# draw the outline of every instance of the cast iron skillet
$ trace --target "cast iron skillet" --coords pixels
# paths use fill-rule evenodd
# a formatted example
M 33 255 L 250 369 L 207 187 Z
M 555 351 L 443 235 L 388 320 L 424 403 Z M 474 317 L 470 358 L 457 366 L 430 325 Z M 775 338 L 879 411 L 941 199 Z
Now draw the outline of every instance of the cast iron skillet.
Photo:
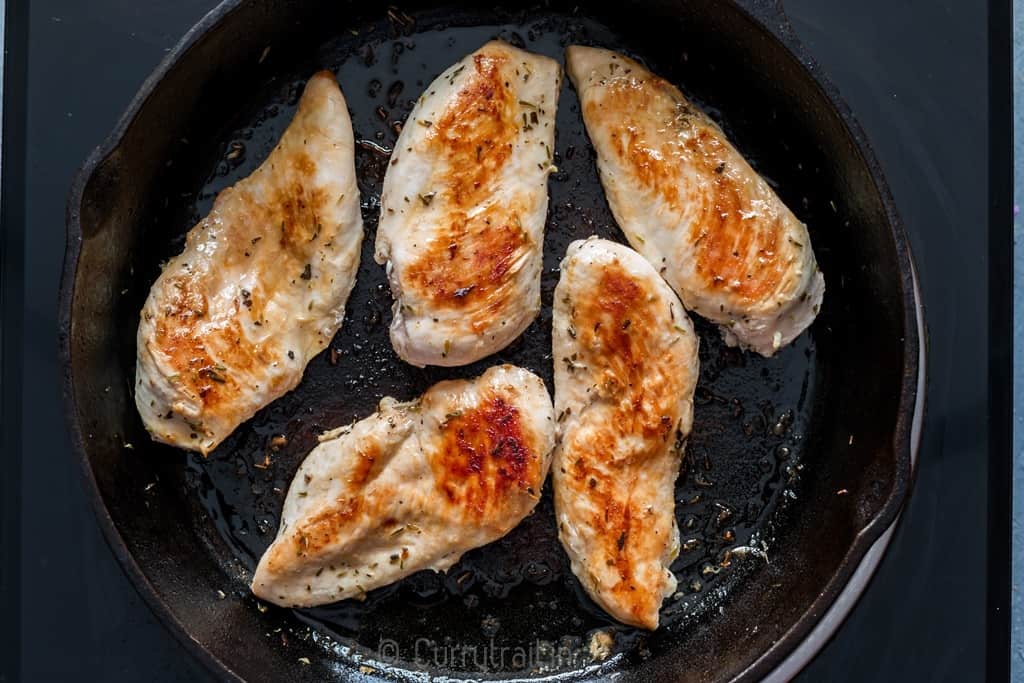
M 108 141 L 89 158 L 71 190 L 61 312 L 65 402 L 72 439 L 107 539 L 141 593 L 174 634 L 211 669 L 226 678 L 308 680 L 441 676 L 498 679 L 544 676 L 573 679 L 620 673 L 630 680 L 751 680 L 767 673 L 798 645 L 837 596 L 872 543 L 894 522 L 911 484 L 910 422 L 920 374 L 910 251 L 879 167 L 849 111 L 802 50 L 775 2 L 758 0 L 651 0 L 641 3 L 553 2 L 513 9 L 469 5 L 388 7 L 361 3 L 227 0 L 191 31 L 144 85 Z M 695 423 L 676 500 L 685 549 L 674 565 L 680 591 L 665 603 L 661 628 L 651 635 L 613 623 L 582 594 L 556 541 L 549 489 L 537 511 L 505 539 L 470 553 L 445 576 L 425 572 L 371 594 L 366 602 L 292 611 L 260 604 L 246 590 L 250 569 L 274 534 L 286 484 L 320 431 L 369 414 L 384 394 L 408 399 L 443 377 L 475 375 L 497 361 L 515 362 L 541 374 L 551 387 L 550 304 L 558 263 L 569 241 L 595 233 L 623 240 L 605 204 L 573 90 L 567 83 L 561 95 L 543 278 L 544 313 L 519 341 L 496 356 L 459 370 L 414 369 L 398 361 L 386 340 L 391 298 L 371 254 L 381 180 L 396 126 L 426 84 L 446 66 L 494 36 L 559 58 L 570 42 L 605 45 L 634 55 L 685 89 L 715 117 L 809 227 L 828 284 L 824 307 L 812 329 L 772 360 L 726 348 L 710 325 L 697 321 L 702 343 Z M 131 398 L 138 312 L 162 260 L 182 249 L 185 231 L 208 209 L 215 193 L 248 173 L 265 157 L 287 123 L 306 77 L 321 67 L 334 69 L 349 101 L 359 145 L 357 162 L 368 235 L 345 324 L 328 351 L 312 361 L 300 386 L 242 427 L 206 460 L 150 442 Z M 612 636 L 612 656 L 596 661 L 587 646 L 598 631 Z M 270 441 L 279 434 L 288 442 L 275 450 Z

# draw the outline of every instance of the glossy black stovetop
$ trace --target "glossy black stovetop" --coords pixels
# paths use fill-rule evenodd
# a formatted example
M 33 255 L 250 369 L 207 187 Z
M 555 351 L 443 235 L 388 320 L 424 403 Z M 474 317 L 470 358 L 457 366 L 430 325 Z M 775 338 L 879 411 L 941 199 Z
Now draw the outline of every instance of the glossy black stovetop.
M 979 680 L 1003 671 L 987 654 L 1003 636 L 1005 614 L 988 610 L 989 582 L 1003 580 L 1006 570 L 998 565 L 1002 528 L 989 530 L 989 508 L 1005 491 L 989 484 L 1002 453 L 990 438 L 989 277 L 998 278 L 990 253 L 988 22 L 985 2 L 788 0 L 785 4 L 797 30 L 844 94 L 876 147 L 911 238 L 921 278 L 930 331 L 928 411 L 916 487 L 898 533 L 870 588 L 839 632 L 801 677 L 805 680 Z M 56 294 L 64 240 L 63 206 L 71 176 L 90 149 L 106 135 L 140 83 L 183 32 L 214 4 L 214 0 L 89 0 L 34 0 L 30 9 L 8 0 L 8 71 L 5 92 L 3 314 L 3 493 L 5 561 L 3 618 L 17 638 L 5 638 L 0 680 L 203 680 L 206 674 L 152 617 L 109 553 L 82 492 L 62 423 L 56 352 Z M 27 46 L 27 65 L 10 57 Z

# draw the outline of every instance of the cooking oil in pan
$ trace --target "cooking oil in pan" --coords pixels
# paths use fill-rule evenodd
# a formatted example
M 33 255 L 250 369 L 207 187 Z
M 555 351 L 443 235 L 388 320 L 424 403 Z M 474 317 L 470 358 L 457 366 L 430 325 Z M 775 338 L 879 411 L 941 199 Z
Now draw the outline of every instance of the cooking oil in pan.
M 694 426 L 676 491 L 676 512 L 683 548 L 672 566 L 679 590 L 664 603 L 661 629 L 652 636 L 614 622 L 589 600 L 572 574 L 557 538 L 549 485 L 534 513 L 503 539 L 468 553 L 445 575 L 425 571 L 371 593 L 366 600 L 295 611 L 325 645 L 378 662 L 389 657 L 404 667 L 475 672 L 480 662 L 465 656 L 465 647 L 532 648 L 536 656 L 503 662 L 501 668 L 524 673 L 537 669 L 541 651 L 576 653 L 567 659 L 552 658 L 551 668 L 578 670 L 616 656 L 643 657 L 651 640 L 687 627 L 728 600 L 729 587 L 767 559 L 781 504 L 795 494 L 815 387 L 813 338 L 806 334 L 771 360 L 726 347 L 714 326 L 694 320 L 701 340 L 701 376 L 695 400 Z M 205 515 L 199 528 L 210 536 L 210 544 L 250 569 L 275 535 L 281 506 L 291 477 L 322 431 L 369 415 L 384 395 L 408 400 L 443 378 L 475 376 L 494 363 L 510 362 L 537 372 L 552 387 L 551 304 L 559 263 L 569 242 L 595 234 L 624 242 L 606 204 L 574 91 L 565 79 L 559 103 L 555 163 L 559 170 L 551 177 L 540 317 L 514 344 L 494 356 L 461 369 L 413 368 L 398 360 L 388 341 L 391 300 L 383 270 L 372 258 L 381 186 L 390 150 L 412 105 L 426 85 L 447 66 L 493 37 L 561 60 L 565 45 L 575 42 L 603 44 L 645 57 L 608 28 L 574 16 L 550 16 L 512 25 L 441 25 L 397 15 L 389 21 L 359 27 L 326 44 L 283 76 L 274 77 L 248 107 L 241 107 L 236 127 L 226 136 L 192 212 L 192 220 L 207 212 L 216 193 L 250 173 L 269 153 L 290 120 L 306 77 L 320 67 L 334 68 L 349 103 L 357 141 L 357 165 L 366 231 L 357 283 L 349 301 L 345 322 L 329 349 L 311 362 L 299 387 L 244 425 L 207 459 L 190 455 L 187 480 Z M 670 75 L 674 65 L 650 65 Z M 168 245 L 168 254 L 181 247 L 181 241 Z

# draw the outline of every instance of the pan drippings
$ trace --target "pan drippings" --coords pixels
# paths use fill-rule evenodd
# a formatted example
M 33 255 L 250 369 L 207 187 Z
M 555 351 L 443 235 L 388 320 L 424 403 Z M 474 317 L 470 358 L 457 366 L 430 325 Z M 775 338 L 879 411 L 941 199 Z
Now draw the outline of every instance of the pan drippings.
M 452 27 L 394 12 L 378 23 L 354 26 L 271 84 L 240 112 L 234 129 L 223 137 L 220 157 L 209 160 L 209 177 L 192 210 L 195 218 L 207 212 L 216 193 L 249 173 L 269 153 L 291 116 L 304 80 L 320 66 L 334 70 L 349 102 L 357 141 L 357 164 L 366 234 L 356 286 L 349 300 L 345 322 L 330 348 L 310 363 L 300 386 L 241 427 L 206 459 L 188 455 L 188 486 L 212 523 L 198 522 L 216 550 L 224 545 L 249 571 L 272 540 L 288 483 L 320 432 L 367 416 L 384 395 L 408 400 L 442 379 L 474 376 L 503 361 L 535 371 L 552 389 L 551 306 L 560 261 L 570 241 L 596 235 L 625 243 L 607 208 L 574 91 L 565 78 L 560 101 L 544 256 L 541 314 L 520 339 L 490 358 L 462 368 L 415 368 L 398 360 L 387 337 L 392 304 L 383 269 L 372 260 L 380 190 L 388 157 L 415 98 L 444 67 L 495 37 L 560 60 L 568 43 L 601 44 L 644 58 L 643 51 L 599 24 L 576 17 L 551 16 L 513 25 L 473 25 L 472 16 Z M 648 635 L 614 622 L 589 601 L 571 573 L 557 537 L 549 485 L 534 513 L 502 540 L 470 552 L 445 575 L 423 572 L 371 593 L 366 599 L 296 612 L 328 642 L 380 659 L 386 641 L 400 666 L 479 672 L 477 660 L 451 656 L 435 663 L 451 644 L 498 648 L 566 648 L 579 657 L 551 660 L 551 669 L 579 669 L 608 655 L 643 657 L 654 642 L 687 627 L 727 600 L 730 587 L 772 554 L 772 524 L 784 523 L 784 501 L 798 495 L 804 439 L 815 398 L 815 345 L 808 333 L 770 359 L 726 347 L 713 325 L 694 318 L 700 341 L 701 374 L 695 401 L 694 425 L 676 490 L 676 510 L 683 551 L 672 566 L 680 587 L 663 608 L 661 629 Z M 510 658 L 487 670 L 530 672 L 541 658 Z M 678 64 L 650 64 L 669 77 L 677 76 Z M 180 249 L 180 239 L 165 245 L 164 257 Z M 180 235 L 193 223 L 183 219 Z

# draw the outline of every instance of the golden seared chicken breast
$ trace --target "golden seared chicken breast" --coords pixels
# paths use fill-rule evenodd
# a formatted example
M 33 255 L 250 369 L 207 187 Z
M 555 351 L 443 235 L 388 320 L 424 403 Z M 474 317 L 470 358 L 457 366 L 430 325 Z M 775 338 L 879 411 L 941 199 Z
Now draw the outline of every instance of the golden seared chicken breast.
M 355 173 L 353 132 L 345 101 L 332 73 L 322 72 L 310 78 L 293 119 L 276 148 L 255 172 L 218 196 L 209 215 L 188 232 L 185 250 L 167 263 L 144 304 L 137 336 L 136 404 L 148 431 L 155 440 L 206 454 L 259 409 L 297 386 L 310 359 L 326 347 L 342 323 L 345 305 L 356 276 L 363 230 Z
M 611 210 L 631 245 L 649 260 L 678 293 L 687 308 L 719 324 L 726 340 L 769 357 L 800 334 L 816 317 L 824 292 L 824 279 L 817 266 L 807 230 L 705 114 L 688 102 L 677 88 L 630 59 L 608 50 L 573 45 L 566 50 L 567 70 L 580 98 L 584 121 L 598 156 L 598 168 Z
M 366 592 L 425 569 L 447 571 L 464 552 L 503 537 L 535 508 L 549 467 L 554 438 L 553 408 L 542 379 L 523 369 L 505 364 L 491 368 L 476 380 L 440 382 L 410 404 L 385 398 L 375 414 L 355 424 L 323 435 L 320 444 L 306 457 L 290 487 L 284 505 L 279 533 L 260 561 L 251 585 L 255 595 L 282 606 L 312 606 L 350 598 L 362 599 Z
M 444 72 L 428 87 L 411 112 L 396 143 L 383 185 L 380 221 L 375 244 L 376 260 L 386 266 L 395 302 L 390 334 L 398 356 L 414 365 L 458 366 L 470 363 L 504 348 L 530 324 L 539 312 L 543 237 L 548 201 L 547 179 L 552 169 L 556 106 L 562 74 L 556 61 L 497 41 L 488 43 Z
M 555 400 L 559 439 L 555 452 L 553 481 L 559 537 L 569 557 L 573 571 L 591 597 L 613 617 L 624 623 L 655 630 L 663 598 L 674 592 L 677 582 L 668 567 L 679 553 L 679 534 L 674 515 L 674 487 L 692 421 L 694 393 L 698 376 L 698 340 L 679 299 L 647 261 L 628 247 L 609 241 L 593 238 L 572 243 L 561 265 L 561 277 L 554 294 L 553 337 Z

